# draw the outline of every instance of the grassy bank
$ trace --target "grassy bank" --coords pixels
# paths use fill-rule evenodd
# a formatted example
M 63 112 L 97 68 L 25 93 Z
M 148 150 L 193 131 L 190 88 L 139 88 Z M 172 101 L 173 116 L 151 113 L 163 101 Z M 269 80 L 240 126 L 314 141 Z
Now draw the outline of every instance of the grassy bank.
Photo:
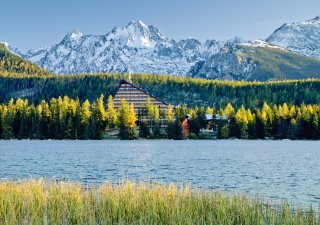
M 312 210 L 303 213 L 298 209 L 294 209 L 286 203 L 275 208 L 257 199 L 251 199 L 241 196 L 229 196 L 219 193 L 193 189 L 187 186 L 178 187 L 173 184 L 166 185 L 162 184 L 155 184 L 126 182 L 117 185 L 105 184 L 98 186 L 85 187 L 80 184 L 67 182 L 50 182 L 32 180 L 20 182 L 0 182 L 0 224 L 101 224 L 225 224 L 229 225 L 234 224 L 319 224 L 319 216 Z

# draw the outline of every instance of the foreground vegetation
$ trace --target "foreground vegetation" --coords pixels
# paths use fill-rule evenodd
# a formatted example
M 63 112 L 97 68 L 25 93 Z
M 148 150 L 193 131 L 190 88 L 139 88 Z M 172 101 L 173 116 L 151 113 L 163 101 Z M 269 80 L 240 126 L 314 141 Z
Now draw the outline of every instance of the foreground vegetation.
M 4 225 L 19 224 L 143 224 L 219 224 L 223 225 L 254 224 L 302 224 L 306 225 L 320 224 L 319 215 L 311 209 L 303 212 L 298 208 L 294 208 L 287 203 L 272 206 L 259 199 L 250 199 L 244 196 L 237 195 L 229 196 L 222 193 L 193 189 L 188 186 L 177 186 L 173 184 L 137 183 L 128 181 L 114 185 L 110 184 L 103 184 L 99 186 L 85 186 L 79 183 L 29 180 L 30 181 L 15 182 L 9 181 L 0 183 L 0 223 Z

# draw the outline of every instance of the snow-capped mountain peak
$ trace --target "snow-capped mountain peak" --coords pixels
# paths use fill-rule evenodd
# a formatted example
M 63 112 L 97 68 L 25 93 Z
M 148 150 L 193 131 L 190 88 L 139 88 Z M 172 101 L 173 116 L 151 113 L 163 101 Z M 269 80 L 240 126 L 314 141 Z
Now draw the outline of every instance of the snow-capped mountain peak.
M 73 31 L 68 32 L 61 42 L 62 44 L 66 45 L 70 45 L 70 44 L 74 46 L 75 45 L 80 44 L 78 43 L 82 41 L 81 40 L 83 36 L 83 35 L 79 30 L 75 29 L 71 30 Z
M 154 26 L 146 24 L 140 20 L 129 22 L 126 26 L 113 28 L 110 32 L 102 35 L 84 35 L 77 30 L 71 31 L 58 43 L 48 47 L 28 51 L 24 54 L 17 53 L 23 57 L 52 72 L 59 74 L 109 72 L 124 72 L 158 74 L 191 75 L 215 79 L 250 79 L 259 65 L 245 54 L 247 49 L 251 52 L 256 47 L 289 49 L 296 52 L 320 58 L 320 19 L 317 17 L 310 20 L 285 24 L 277 30 L 265 41 L 261 40 L 245 41 L 238 37 L 225 41 L 209 40 L 202 42 L 194 38 L 189 38 L 178 41 L 166 37 Z
M 117 40 L 119 44 L 129 46 L 127 47 L 140 48 L 154 48 L 157 43 L 165 40 L 165 37 L 161 34 L 159 30 L 153 26 L 148 26 L 140 20 L 138 22 L 132 21 L 125 27 L 124 28 L 116 27 L 110 32 L 106 35 L 109 41 L 110 40 Z
M 130 71 L 134 73 L 168 74 L 179 75 L 185 75 L 196 62 L 208 59 L 213 54 L 217 54 L 226 46 L 231 47 L 244 41 L 240 38 L 236 37 L 228 41 L 220 41 L 210 40 L 201 42 L 194 38 L 190 38 L 179 41 L 169 39 L 162 34 L 155 26 L 146 24 L 140 20 L 129 22 L 125 27 L 115 27 L 111 31 L 104 35 L 84 35 L 76 29 L 67 33 L 60 43 L 50 46 L 52 47 L 30 50 L 21 56 L 35 63 L 52 72 L 60 74 L 96 72 L 125 72 Z
M 266 41 L 272 44 L 277 45 L 303 55 L 309 56 L 317 58 L 320 58 L 320 16 L 315 17 L 315 18 L 308 20 L 295 22 L 291 23 L 287 23 L 282 26 L 275 31 L 271 36 L 266 39 Z
M 104 35 L 84 35 L 77 30 L 73 30 L 64 37 L 61 42 L 48 48 L 34 50 L 30 50 L 22 56 L 50 71 L 61 74 L 95 72 L 108 72 L 112 71 L 123 72 L 130 70 L 133 72 L 158 73 L 167 74 L 185 74 L 191 65 L 189 65 L 199 58 L 201 48 L 197 49 L 197 53 L 193 55 L 184 52 L 177 42 L 168 39 L 155 27 L 151 25 L 147 25 L 140 20 L 136 21 L 132 21 L 123 27 L 116 27 Z
M 84 35 L 77 29 L 73 29 L 73 30 L 69 32 L 66 36 L 70 38 L 71 39 L 75 40 L 79 39 Z

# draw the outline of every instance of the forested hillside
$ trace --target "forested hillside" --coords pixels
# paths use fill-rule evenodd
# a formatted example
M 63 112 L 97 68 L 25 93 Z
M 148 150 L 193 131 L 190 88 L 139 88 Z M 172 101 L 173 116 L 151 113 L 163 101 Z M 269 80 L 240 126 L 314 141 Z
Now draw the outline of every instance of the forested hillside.
M 223 107 L 230 103 L 235 107 L 239 107 L 243 105 L 248 108 L 262 107 L 264 102 L 266 102 L 271 105 L 275 104 L 279 105 L 284 103 L 297 105 L 306 104 L 320 104 L 320 80 L 315 79 L 267 82 L 252 82 L 214 81 L 210 80 L 178 77 L 167 76 L 145 75 L 140 74 L 132 76 L 132 80 L 134 84 L 148 91 L 152 94 L 170 104 L 175 105 L 186 103 L 190 107 L 198 105 L 218 108 Z M 52 75 L 39 77 L 35 75 L 31 76 L 0 76 L 0 103 L 7 102 L 12 98 L 24 98 L 33 103 L 38 103 L 42 100 L 49 101 L 52 97 L 67 96 L 71 98 L 78 98 L 82 102 L 87 99 L 93 101 L 102 94 L 106 96 L 113 95 L 116 91 L 119 83 L 122 78 L 127 79 L 126 75 L 122 74 L 102 74 L 98 75 L 84 75 L 58 76 Z
M 0 43 L 0 69 L 1 75 L 6 75 L 14 73 L 22 74 L 35 75 L 39 76 L 43 75 L 47 75 L 48 73 L 47 71 L 32 63 L 10 52 L 4 44 Z

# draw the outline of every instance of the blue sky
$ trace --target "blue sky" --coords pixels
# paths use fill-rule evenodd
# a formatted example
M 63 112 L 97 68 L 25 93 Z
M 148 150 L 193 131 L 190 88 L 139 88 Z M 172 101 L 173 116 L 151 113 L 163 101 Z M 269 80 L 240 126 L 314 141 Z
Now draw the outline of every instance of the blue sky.
M 166 37 L 180 39 L 194 37 L 201 40 L 210 39 L 225 40 L 237 36 L 247 39 L 259 38 L 264 39 L 285 22 L 289 22 L 310 19 L 320 14 L 320 0 L 241 0 L 161 0 L 157 1 L 153 0 L 76 0 L 1 0 L 0 7 L 0 41 L 6 41 L 14 47 L 24 50 L 53 44 L 59 42 L 67 32 L 75 28 L 86 34 L 105 34 L 115 26 L 124 26 L 130 21 L 139 19 L 148 24 L 156 25 Z

